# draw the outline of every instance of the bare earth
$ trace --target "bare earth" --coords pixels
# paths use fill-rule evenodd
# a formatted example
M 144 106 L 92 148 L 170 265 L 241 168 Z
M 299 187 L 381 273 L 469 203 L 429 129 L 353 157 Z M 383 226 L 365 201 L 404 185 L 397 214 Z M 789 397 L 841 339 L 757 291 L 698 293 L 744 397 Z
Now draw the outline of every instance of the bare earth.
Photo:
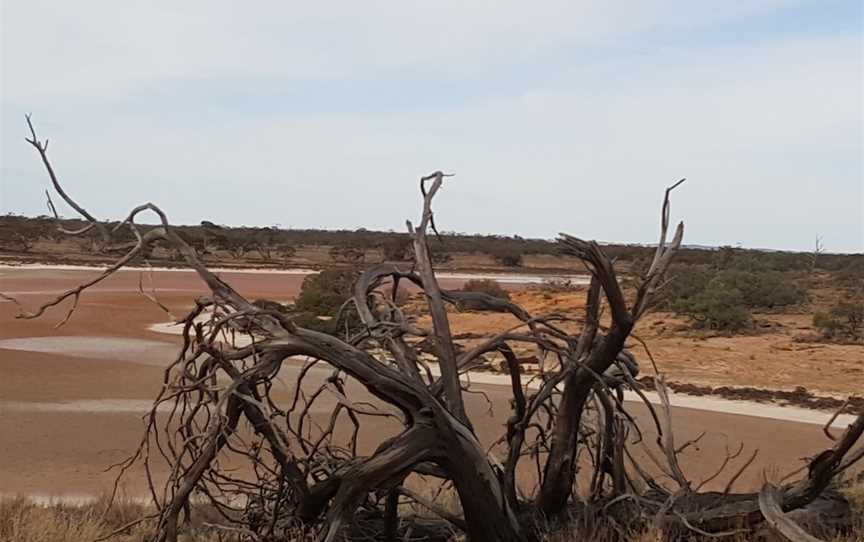
M 74 317 L 60 330 L 52 327 L 65 316 L 67 304 L 36 320 L 14 319 L 17 309 L 12 302 L 0 303 L 0 493 L 51 496 L 91 495 L 110 490 L 115 474 L 104 469 L 127 456 L 136 447 L 142 432 L 141 417 L 162 384 L 162 368 L 172 360 L 180 338 L 147 330 L 148 326 L 167 320 L 165 313 L 138 293 L 139 272 L 124 270 L 85 294 Z M 674 380 L 690 379 L 701 383 L 785 387 L 812 381 L 812 389 L 844 395 L 864 388 L 861 347 L 825 345 L 810 349 L 793 340 L 803 322 L 795 317 L 777 317 L 784 327 L 777 332 L 750 338 L 694 340 L 668 334 L 674 322 L 663 314 L 644 321 L 640 329 L 661 367 Z M 785 473 L 802 465 L 802 460 L 829 446 L 818 425 L 678 408 L 672 410 L 678 438 L 682 443 L 707 429 L 708 435 L 685 455 L 684 467 L 696 481 L 711 474 L 722 459 L 723 450 L 745 442 L 745 457 L 756 447 L 760 450 L 753 467 L 738 481 L 740 490 L 760 485 L 764 468 L 775 468 Z M 0 292 L 17 297 L 28 309 L 96 272 L 75 270 L 0 269 Z M 302 275 L 225 272 L 221 275 L 246 297 L 289 300 L 299 291 Z M 478 385 L 489 397 L 493 411 L 481 396 L 469 396 L 480 439 L 491 443 L 501 432 L 507 416 L 509 392 L 505 386 Z M 206 290 L 194 273 L 162 270 L 153 274 L 160 300 L 178 315 L 190 307 L 195 296 Z M 510 323 L 507 316 L 483 317 L 463 313 L 453 317 L 457 332 L 500 329 Z M 361 447 L 370 449 L 397 426 L 374 418 L 361 436 Z M 535 293 L 523 291 L 514 295 L 532 311 L 550 303 Z M 575 310 L 581 305 L 581 293 L 555 297 L 559 310 Z M 124 489 L 133 496 L 143 493 L 145 483 L 140 473 L 132 473 Z M 281 375 L 286 398 L 299 365 L 288 362 Z M 631 404 L 632 412 L 649 428 L 643 406 Z M 458 287 L 459 279 L 443 281 L 445 287 Z M 521 474 L 528 486 L 533 475 L 528 469 Z M 329 373 L 322 370 L 312 375 L 319 381 Z M 722 488 L 726 481 L 723 476 L 711 485 Z M 356 386 L 348 390 L 355 396 L 364 392 Z M 649 431 L 644 440 L 649 446 L 653 439 Z
M 635 334 L 647 343 L 661 371 L 672 381 L 714 386 L 749 386 L 767 389 L 792 390 L 801 385 L 813 393 L 844 398 L 864 391 L 864 345 L 838 344 L 806 342 L 815 332 L 810 314 L 756 314 L 755 318 L 761 332 L 754 336 L 701 337 L 693 332 L 682 331 L 686 326 L 685 319 L 666 313 L 653 313 L 640 321 Z M 533 314 L 559 313 L 578 318 L 582 313 L 584 305 L 584 292 L 554 294 L 551 298 L 537 291 L 524 290 L 512 294 L 512 299 Z M 452 322 L 459 332 L 489 333 L 518 323 L 516 319 L 508 314 L 493 315 L 473 313 L 453 315 Z M 644 359 L 644 349 L 635 339 L 627 346 Z

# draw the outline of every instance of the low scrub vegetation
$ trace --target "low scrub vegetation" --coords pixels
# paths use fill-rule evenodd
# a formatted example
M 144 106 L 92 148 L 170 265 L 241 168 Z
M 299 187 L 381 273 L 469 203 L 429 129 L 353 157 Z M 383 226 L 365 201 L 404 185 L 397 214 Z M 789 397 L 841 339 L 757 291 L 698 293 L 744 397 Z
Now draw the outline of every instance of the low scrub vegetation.
M 354 282 L 358 274 L 357 270 L 334 268 L 310 275 L 305 278 L 294 304 L 284 304 L 268 299 L 256 299 L 253 304 L 259 308 L 286 314 L 299 326 L 331 334 L 339 334 L 345 331 L 346 326 L 352 331 L 358 323 L 354 312 L 350 310 L 343 310 L 344 300 L 350 296 Z
M 523 265 L 523 254 L 518 250 L 507 247 L 495 247 L 488 249 L 488 252 L 497 263 L 506 267 L 519 267 Z
M 379 243 L 383 261 L 387 261 L 402 262 L 411 259 L 411 239 L 406 235 L 404 236 L 392 236 L 386 237 Z
M 484 293 L 499 298 L 509 300 L 510 298 L 509 294 L 497 281 L 489 279 L 471 279 L 465 282 L 461 290 L 467 292 L 475 292 Z
M 349 310 L 341 311 L 345 301 L 351 297 L 353 285 L 358 275 L 358 271 L 354 269 L 335 268 L 325 270 L 319 273 L 307 276 L 304 280 L 301 289 L 293 307 L 294 319 L 297 324 L 303 327 L 332 334 L 338 333 L 347 327 L 351 329 L 355 328 L 359 323 L 354 312 Z
M 842 267 L 832 274 L 833 275 L 836 285 L 842 288 L 847 288 L 860 290 L 864 289 L 864 258 L 858 258 L 848 262 Z
M 677 300 L 672 304 L 672 308 L 675 312 L 689 316 L 692 320 L 695 328 L 727 332 L 737 332 L 752 327 L 752 318 L 750 312 L 743 303 L 743 297 L 739 291 L 725 289 L 721 287 L 709 286 L 706 289 L 690 297 Z
M 735 265 L 725 269 L 688 267 L 679 268 L 674 271 L 665 302 L 667 308 L 675 312 L 689 316 L 694 321 L 694 327 L 732 333 L 741 331 L 752 327 L 752 314 L 753 310 L 770 311 L 800 304 L 806 299 L 806 292 L 782 272 L 762 269 L 749 258 L 745 260 L 738 260 Z
M 153 517 L 155 508 L 127 500 L 115 501 L 109 506 L 109 499 L 105 497 L 83 504 L 65 504 L 58 502 L 45 505 L 36 503 L 24 498 L 0 498 L 0 542 L 89 542 L 103 540 L 114 542 L 150 542 L 158 536 L 157 519 Z M 230 526 L 223 527 L 224 520 L 214 508 L 196 504 L 193 516 L 179 528 L 178 542 L 232 542 L 238 540 L 240 535 Z M 310 542 L 314 539 L 299 532 L 289 542 Z
M 202 254 L 215 260 L 252 261 L 285 264 L 299 247 L 336 247 L 330 257 L 331 261 L 355 263 L 362 261 L 368 251 L 378 252 L 385 261 L 410 261 L 409 237 L 406 233 L 373 231 L 362 228 L 345 230 L 282 229 L 278 227 L 223 226 L 204 220 L 200 225 L 175 226 L 176 231 Z M 748 260 L 760 270 L 787 272 L 826 272 L 836 276 L 840 285 L 860 287 L 864 280 L 864 255 L 819 253 L 817 258 L 806 252 L 774 252 L 728 247 L 712 249 L 682 247 L 677 262 L 683 265 L 724 269 L 733 261 L 738 265 Z M 454 254 L 487 254 L 502 266 L 515 267 L 524 265 L 523 258 L 529 255 L 561 256 L 560 251 L 555 242 L 542 239 L 528 239 L 517 236 L 482 235 L 443 231 L 431 241 L 432 263 L 442 264 L 452 260 Z M 27 217 L 8 214 L 0 216 L 0 252 L 44 254 L 43 249 L 35 244 L 41 241 L 68 243 L 67 248 L 70 254 L 93 255 L 99 244 L 98 235 L 86 236 L 95 242 L 77 247 L 57 229 L 58 222 L 49 216 Z M 618 244 L 603 244 L 603 250 L 611 258 L 624 264 L 650 260 L 654 251 L 650 246 Z M 86 226 L 86 221 L 75 219 L 61 219 L 60 225 L 72 230 Z M 122 229 L 115 234 L 129 242 L 135 240 L 128 231 Z M 170 260 L 170 254 L 165 253 L 152 256 Z M 139 225 L 140 231 L 146 232 L 153 226 Z
M 856 342 L 864 340 L 864 300 L 842 301 L 834 306 L 827 312 L 816 313 L 813 318 L 813 324 L 819 331 L 822 337 L 827 340 Z
M 0 498 L 0 540 L 13 542 L 70 542 L 99 540 L 111 533 L 117 533 L 108 539 L 114 542 L 150 542 L 157 535 L 156 520 L 146 518 L 156 510 L 142 504 L 127 500 L 115 501 L 109 508 L 107 498 L 76 505 L 57 503 L 42 505 L 23 498 Z M 242 539 L 242 534 L 229 527 L 222 527 L 224 521 L 215 510 L 203 505 L 195 505 L 191 519 L 182 525 L 178 538 L 181 542 L 227 542 Z M 586 539 L 585 532 L 591 533 L 591 540 L 620 542 L 622 534 L 619 526 L 601 524 L 590 526 L 575 517 L 572 524 L 562 528 L 550 528 L 542 542 L 573 542 Z M 843 490 L 852 507 L 849 530 L 827 540 L 831 542 L 852 542 L 864 540 L 864 485 L 858 484 Z M 672 540 L 659 529 L 649 528 L 626 533 L 629 542 L 666 542 Z M 289 542 L 311 542 L 315 537 L 299 532 L 284 541 Z M 695 532 L 676 539 L 679 542 L 695 542 L 712 538 L 701 538 Z M 743 542 L 751 539 L 749 533 L 725 539 L 731 542 Z M 458 508 L 458 502 L 448 503 L 450 508 Z
M 545 279 L 533 289 L 539 290 L 541 292 L 551 294 L 575 292 L 579 289 L 579 285 L 571 280 L 563 278 L 548 278 L 550 279 Z

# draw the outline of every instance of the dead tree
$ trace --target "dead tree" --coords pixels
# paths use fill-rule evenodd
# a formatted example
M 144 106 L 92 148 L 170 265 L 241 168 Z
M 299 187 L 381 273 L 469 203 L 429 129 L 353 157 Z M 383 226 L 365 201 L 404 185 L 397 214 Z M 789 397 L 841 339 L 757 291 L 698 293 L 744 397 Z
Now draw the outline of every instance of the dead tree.
M 815 243 L 812 252 L 808 254 L 809 262 L 809 269 L 811 273 L 815 272 L 819 260 L 821 255 L 825 253 L 825 249 L 822 236 L 817 235 L 815 239 Z
M 623 290 L 612 262 L 598 244 L 562 234 L 561 247 L 584 262 L 592 275 L 584 317 L 574 320 L 561 315 L 533 315 L 513 303 L 481 293 L 443 290 L 437 281 L 426 235 L 433 224 L 433 202 L 447 176 L 437 171 L 421 179 L 422 209 L 418 223 L 407 222 L 415 262 L 411 269 L 384 262 L 367 269 L 357 281 L 346 309 L 355 311 L 362 324 L 360 332 L 338 337 L 302 328 L 283 312 L 252 304 L 209 270 L 155 204 L 139 205 L 106 236 L 127 227 L 137 239 L 133 246 L 103 273 L 18 317 L 34 319 L 71 298 L 68 320 L 83 292 L 130 262 L 157 240 L 174 247 L 211 290 L 183 320 L 183 347 L 167 369 L 137 452 L 122 465 L 123 472 L 140 461 L 149 475 L 152 498 L 158 510 L 158 541 L 176 542 L 182 514 L 188 515 L 193 498 L 207 501 L 223 514 L 223 527 L 247 540 L 282 540 L 297 532 L 312 532 L 326 541 L 376 536 L 394 538 L 401 530 L 422 528 L 405 503 L 427 508 L 440 517 L 441 532 L 463 531 L 472 541 L 507 542 L 539 539 L 540 526 L 567 516 L 570 509 L 617 527 L 656 523 L 669 532 L 693 532 L 718 537 L 758 527 L 766 519 L 778 528 L 790 529 L 784 514 L 815 501 L 835 477 L 862 459 L 864 450 L 854 447 L 864 431 L 864 414 L 826 451 L 811 462 L 806 476 L 793 483 L 752 494 L 731 494 L 732 482 L 753 460 L 744 461 L 724 493 L 706 493 L 687 479 L 677 456 L 692 443 L 675 444 L 665 389 L 659 379 L 660 409 L 645 400 L 659 435 L 655 444 L 646 443 L 621 398 L 625 385 L 644 397 L 633 373 L 633 356 L 624 345 L 660 287 L 683 238 L 683 223 L 669 236 L 671 186 L 663 198 L 660 239 L 649 268 L 632 292 Z M 510 416 L 492 453 L 478 440 L 464 396 L 472 390 L 464 376 L 490 355 L 502 356 L 508 366 L 512 393 Z M 511 313 L 520 323 L 466 347 L 453 338 L 448 307 L 469 301 L 474 309 Z M 365 456 L 358 451 L 358 436 L 369 416 L 396 418 L 401 430 Z M 400 283 L 408 281 L 423 291 L 433 327 L 425 329 L 393 302 Z M 447 510 L 410 488 L 405 480 L 422 474 L 456 493 L 461 511 Z M 531 388 L 523 378 L 513 346 L 529 344 L 549 360 Z M 291 404 L 280 403 L 271 390 L 281 367 L 302 362 Z M 31 127 L 31 143 L 41 156 L 57 193 L 96 229 L 97 221 L 61 189 L 42 143 Z M 586 498 L 573 492 L 581 454 L 590 459 L 590 493 Z M 324 394 L 337 398 L 326 424 L 313 422 L 310 412 Z M 652 477 L 631 452 L 638 445 L 648 450 L 667 481 Z M 524 464 L 538 466 L 537 488 L 520 487 L 517 469 Z M 314 390 L 302 388 L 314 366 L 330 367 L 330 376 Z M 433 345 L 439 376 L 420 358 L 418 341 Z M 357 382 L 378 402 L 358 402 L 349 396 L 348 383 Z M 135 221 L 143 212 L 153 213 L 160 224 L 143 233 Z M 171 466 L 167 480 L 156 480 L 150 467 L 159 460 Z M 248 475 L 241 476 L 221 459 L 229 456 L 247 463 Z M 718 473 L 733 462 L 740 452 L 728 454 Z M 348 441 L 337 435 L 339 425 L 350 430 Z M 168 419 L 156 415 L 168 408 Z

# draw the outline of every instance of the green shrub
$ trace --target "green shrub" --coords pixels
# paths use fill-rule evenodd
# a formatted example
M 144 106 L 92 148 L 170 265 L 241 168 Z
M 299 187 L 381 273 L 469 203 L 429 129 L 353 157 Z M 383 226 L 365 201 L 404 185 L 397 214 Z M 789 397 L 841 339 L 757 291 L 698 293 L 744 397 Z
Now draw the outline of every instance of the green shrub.
M 813 325 L 818 328 L 823 337 L 830 340 L 840 339 L 853 340 L 864 340 L 864 302 L 859 301 L 855 302 L 842 301 L 830 309 L 829 313 L 818 313 L 813 316 Z
M 761 251 L 723 246 L 714 251 L 711 257 L 711 265 L 719 270 L 738 270 L 754 272 L 769 271 L 802 271 L 812 268 L 813 258 L 812 253 L 804 253 Z
M 764 272 L 773 270 L 772 262 L 763 257 L 758 257 L 752 254 L 735 255 L 722 266 L 718 267 L 720 270 L 731 271 L 740 271 L 754 273 Z
M 692 317 L 695 327 L 727 332 L 736 332 L 751 327 L 751 309 L 767 310 L 801 303 L 805 298 L 805 292 L 794 284 L 781 272 L 768 270 L 750 271 L 741 268 L 756 269 L 760 266 L 748 258 L 734 262 L 735 269 L 716 270 L 694 267 L 678 267 L 672 271 L 673 278 L 667 289 L 664 308 Z M 734 265 L 731 261 L 726 261 L 726 265 Z
M 750 313 L 743 302 L 743 297 L 740 291 L 732 289 L 708 288 L 699 293 L 688 298 L 675 302 L 672 307 L 676 312 L 690 316 L 694 322 L 694 327 L 701 329 L 708 329 L 725 332 L 737 332 L 752 326 Z
M 307 276 L 304 280 L 294 306 L 294 320 L 300 326 L 333 334 L 344 332 L 346 320 L 351 331 L 359 325 L 357 314 L 348 308 L 340 317 L 339 310 L 352 295 L 352 289 L 358 275 L 357 271 L 352 269 L 328 269 L 316 274 Z
M 665 301 L 667 309 L 710 290 L 736 290 L 740 295 L 740 304 L 751 309 L 769 309 L 798 304 L 805 300 L 805 291 L 793 283 L 783 273 L 775 271 L 754 272 L 739 270 L 714 271 L 693 267 L 673 268 L 671 281 L 665 291 Z
M 708 289 L 737 290 L 741 293 L 741 302 L 748 308 L 770 309 L 797 304 L 804 300 L 804 292 L 788 280 L 782 273 L 775 271 L 752 272 L 737 270 L 728 270 L 717 273 L 708 284 Z
M 687 300 L 701 293 L 706 289 L 714 274 L 713 272 L 694 266 L 673 266 L 669 273 L 671 280 L 662 291 L 663 299 L 660 303 L 664 308 L 674 310 L 674 304 Z

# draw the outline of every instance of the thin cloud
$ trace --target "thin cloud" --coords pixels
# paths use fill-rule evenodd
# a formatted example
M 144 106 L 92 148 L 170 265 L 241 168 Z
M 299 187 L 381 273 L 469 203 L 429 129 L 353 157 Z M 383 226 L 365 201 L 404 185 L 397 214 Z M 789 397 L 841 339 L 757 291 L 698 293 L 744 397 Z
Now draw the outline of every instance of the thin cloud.
M 224 3 L 145 8 L 116 3 L 50 4 L 4 2 L 1 210 L 33 214 L 43 212 L 44 173 L 23 140 L 23 113 L 31 110 L 68 185 L 101 216 L 114 217 L 145 199 L 161 202 L 177 222 L 193 223 L 205 219 L 228 223 L 304 227 L 401 229 L 417 212 L 416 177 L 435 168 L 457 172 L 438 201 L 442 229 L 549 237 L 562 230 L 611 241 L 651 242 L 656 235 L 656 209 L 663 186 L 685 175 L 691 181 L 675 195 L 675 214 L 688 222 L 688 242 L 807 250 L 818 233 L 830 251 L 864 251 L 860 32 L 834 32 L 844 21 L 829 19 L 822 32 L 778 32 L 778 25 L 802 14 L 776 2 L 732 4 L 638 3 L 616 12 L 600 2 L 546 4 L 542 10 L 515 3 L 466 7 L 445 2 L 418 8 L 402 3 L 355 3 L 337 11 L 279 3 L 256 8 Z M 735 39 L 728 30 L 766 26 L 756 39 Z

